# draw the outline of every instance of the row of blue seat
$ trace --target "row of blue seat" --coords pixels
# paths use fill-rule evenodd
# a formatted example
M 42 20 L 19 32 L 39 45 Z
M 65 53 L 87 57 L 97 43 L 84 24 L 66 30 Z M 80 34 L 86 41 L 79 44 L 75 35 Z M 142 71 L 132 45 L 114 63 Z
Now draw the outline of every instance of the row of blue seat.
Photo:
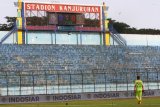
M 82 80 L 82 75 L 87 84 L 93 83 L 93 80 L 99 83 L 108 82 L 117 82 L 121 83 L 125 82 L 131 82 L 135 79 L 136 75 L 141 74 L 145 81 L 151 80 L 158 81 L 160 80 L 159 68 L 160 62 L 160 47 L 153 47 L 133 46 L 129 46 L 125 47 L 121 46 L 87 46 L 65 45 L 0 45 L 0 67 L 1 77 L 2 78 L 0 81 L 5 84 L 16 81 L 14 83 L 18 84 L 20 80 L 19 78 L 28 78 L 28 83 L 38 82 L 30 78 L 42 77 L 38 81 L 43 83 L 47 80 L 52 82 L 50 83 L 55 83 L 55 79 L 53 81 L 50 75 L 62 75 L 64 83 L 70 83 L 71 79 L 76 80 L 77 77 Z M 88 78 L 84 78 L 85 75 L 88 75 Z M 132 74 L 126 74 L 132 71 Z M 145 74 L 145 72 L 149 72 L 149 74 Z M 21 73 L 26 73 L 26 76 Z M 74 76 L 67 76 L 72 74 Z M 8 79 L 3 78 L 2 77 L 7 77 Z M 71 83 L 76 83 L 75 81 Z M 130 81 L 128 79 L 130 77 Z

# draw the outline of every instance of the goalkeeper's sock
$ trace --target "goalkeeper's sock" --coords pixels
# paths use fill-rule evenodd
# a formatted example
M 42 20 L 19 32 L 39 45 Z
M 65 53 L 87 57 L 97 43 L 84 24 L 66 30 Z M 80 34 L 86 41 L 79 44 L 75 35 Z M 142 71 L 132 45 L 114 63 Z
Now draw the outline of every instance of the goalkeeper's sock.
M 142 100 L 140 100 L 140 105 L 142 102 Z

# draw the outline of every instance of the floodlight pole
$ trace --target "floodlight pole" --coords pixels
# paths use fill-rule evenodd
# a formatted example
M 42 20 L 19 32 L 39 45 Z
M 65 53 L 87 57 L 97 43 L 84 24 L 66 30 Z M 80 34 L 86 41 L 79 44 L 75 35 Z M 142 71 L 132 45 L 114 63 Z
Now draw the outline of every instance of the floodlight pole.
M 105 14 L 104 13 L 105 3 L 103 1 L 102 14 L 102 18 L 103 30 L 103 45 L 106 45 L 106 41 L 105 32 Z
M 108 8 L 104 2 L 103 1 L 102 12 L 102 17 L 103 31 L 103 44 L 106 45 L 110 45 L 110 33 L 108 27 L 109 21 L 107 19 L 107 12 Z
M 23 6 L 22 8 L 23 3 L 22 5 L 22 0 L 18 0 L 18 2 L 17 7 L 18 5 L 17 14 L 17 20 L 16 21 L 17 25 L 16 23 L 17 29 L 17 44 L 24 44 L 23 39 L 23 23 L 22 14 Z

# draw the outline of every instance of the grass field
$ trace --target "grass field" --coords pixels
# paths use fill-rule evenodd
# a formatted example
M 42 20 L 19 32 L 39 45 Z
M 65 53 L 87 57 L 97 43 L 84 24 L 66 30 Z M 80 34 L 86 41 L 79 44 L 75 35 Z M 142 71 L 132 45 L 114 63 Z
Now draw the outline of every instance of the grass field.
M 107 100 L 93 100 L 91 101 L 92 100 L 86 101 L 74 101 L 64 102 L 48 103 L 42 103 L 26 104 L 16 104 L 0 105 L 0 107 L 160 107 L 160 98 L 143 98 L 143 100 L 142 104 L 137 104 L 137 101 L 134 99 L 115 99 L 111 100 L 113 99 Z

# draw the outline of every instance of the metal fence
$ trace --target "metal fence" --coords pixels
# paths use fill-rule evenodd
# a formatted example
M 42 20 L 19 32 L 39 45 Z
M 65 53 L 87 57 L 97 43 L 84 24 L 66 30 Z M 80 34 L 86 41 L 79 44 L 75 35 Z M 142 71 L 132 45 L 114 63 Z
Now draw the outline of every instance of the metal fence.
M 113 72 L 108 72 L 105 70 L 93 70 L 89 71 L 82 71 L 74 73 L 75 72 L 67 71 L 24 71 L 14 72 L 0 71 L 0 92 L 1 96 L 12 95 L 25 95 L 42 94 L 46 94 L 67 93 L 75 93 L 92 92 L 96 92 L 117 91 L 129 91 L 134 89 L 134 82 L 136 78 L 137 75 L 140 75 L 144 83 L 145 90 L 160 89 L 160 72 L 156 71 L 152 72 Z

